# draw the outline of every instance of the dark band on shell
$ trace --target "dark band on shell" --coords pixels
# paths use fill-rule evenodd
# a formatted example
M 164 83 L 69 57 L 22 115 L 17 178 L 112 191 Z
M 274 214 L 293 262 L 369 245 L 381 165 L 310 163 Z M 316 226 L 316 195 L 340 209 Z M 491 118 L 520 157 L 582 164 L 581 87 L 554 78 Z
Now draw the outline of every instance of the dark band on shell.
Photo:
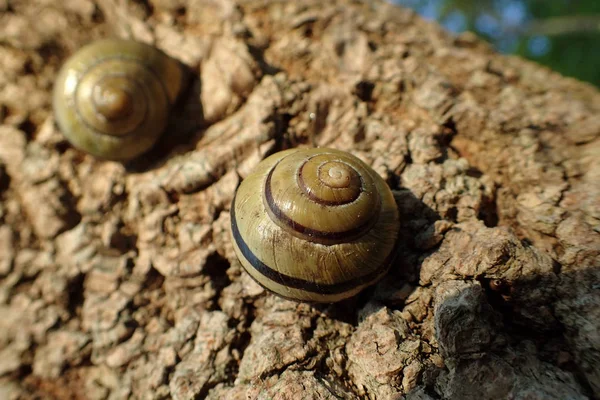
M 365 275 L 356 277 L 346 281 L 333 284 L 324 284 L 297 278 L 287 275 L 273 269 L 260 260 L 250 249 L 241 236 L 237 225 L 235 211 L 235 197 L 231 209 L 232 235 L 241 252 L 247 261 L 261 274 L 267 278 L 284 286 L 300 289 L 318 294 L 336 294 L 343 293 L 359 285 L 369 282 L 371 282 L 383 273 L 385 273 L 393 257 L 394 253 L 390 253 L 387 260 L 380 267 Z M 262 285 L 260 281 L 256 281 Z
M 325 244 L 330 244 L 353 240 L 359 237 L 371 227 L 375 221 L 372 219 L 367 221 L 363 224 L 346 231 L 338 232 L 323 231 L 309 228 L 287 216 L 278 206 L 273 197 L 271 184 L 272 176 L 276 166 L 268 173 L 266 181 L 264 191 L 265 200 L 268 208 L 268 212 L 272 215 L 273 219 L 276 223 L 284 225 L 291 229 L 302 237 L 307 237 L 313 241 Z M 361 192 L 350 201 L 329 202 L 319 199 L 313 195 L 307 195 L 312 201 L 325 206 L 339 206 L 350 203 L 359 198 Z M 305 193 L 309 193 L 303 180 L 300 180 L 302 189 Z M 302 177 L 300 171 L 297 176 Z M 302 166 L 299 170 L 302 171 Z
M 283 297 L 310 302 L 333 302 L 352 296 L 384 275 L 391 264 L 399 228 L 398 211 L 392 193 L 383 180 L 362 161 L 348 153 L 332 149 L 292 149 L 275 154 L 260 163 L 238 188 L 231 209 L 231 231 L 235 251 L 245 269 L 259 284 Z M 314 201 L 315 197 L 323 201 Z

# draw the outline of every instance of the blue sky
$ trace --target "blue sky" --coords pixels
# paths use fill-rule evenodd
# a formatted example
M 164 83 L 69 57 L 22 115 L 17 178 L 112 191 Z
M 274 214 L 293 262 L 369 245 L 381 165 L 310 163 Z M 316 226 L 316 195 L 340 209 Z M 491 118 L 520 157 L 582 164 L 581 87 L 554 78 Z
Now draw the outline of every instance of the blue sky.
M 518 44 L 517 28 L 528 22 L 529 17 L 527 8 L 523 0 L 495 0 L 492 12 L 482 12 L 476 17 L 475 28 L 478 33 L 486 34 L 494 40 L 494 44 L 499 51 L 506 53 L 514 52 Z M 439 20 L 443 3 L 439 0 L 392 0 L 393 3 L 414 9 L 424 18 L 432 20 Z M 439 23 L 453 33 L 463 32 L 467 26 L 467 20 L 464 14 L 459 10 L 453 10 Z M 543 36 L 529 38 L 527 45 L 532 56 L 542 56 L 550 50 L 550 40 Z

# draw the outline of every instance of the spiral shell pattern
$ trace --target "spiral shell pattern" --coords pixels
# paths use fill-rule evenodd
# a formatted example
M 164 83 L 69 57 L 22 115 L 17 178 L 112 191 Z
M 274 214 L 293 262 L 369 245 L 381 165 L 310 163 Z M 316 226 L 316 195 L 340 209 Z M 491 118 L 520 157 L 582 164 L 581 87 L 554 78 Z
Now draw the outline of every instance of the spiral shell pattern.
M 58 74 L 53 93 L 53 105 L 55 117 L 59 127 L 68 140 L 76 147 L 98 157 L 115 160 L 131 159 L 143 153 L 153 146 L 166 127 L 169 111 L 180 90 L 183 79 L 183 70 L 178 63 L 154 47 L 134 41 L 115 39 L 106 39 L 89 44 L 81 49 L 65 62 Z
M 236 253 L 246 271 L 262 286 L 284 297 L 308 302 L 334 302 L 351 296 L 381 278 L 389 267 L 399 228 L 398 211 L 391 191 L 381 177 L 359 159 L 348 153 L 332 149 L 292 149 L 275 154 L 259 164 L 253 173 L 244 180 L 238 189 L 231 209 L 233 242 Z

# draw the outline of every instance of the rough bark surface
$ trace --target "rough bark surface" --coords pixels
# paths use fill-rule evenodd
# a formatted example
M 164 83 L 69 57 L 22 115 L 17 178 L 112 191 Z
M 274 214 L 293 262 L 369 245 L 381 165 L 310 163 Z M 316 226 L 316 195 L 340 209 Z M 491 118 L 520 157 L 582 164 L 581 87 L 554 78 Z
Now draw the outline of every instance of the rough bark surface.
M 470 34 L 454 37 L 409 11 L 376 1 L 180 0 L 73 0 L 60 2 L 0 0 L 0 398 L 155 399 L 573 399 L 600 398 L 600 94 L 596 89 L 520 59 L 498 55 Z M 229 240 L 229 207 L 236 185 L 269 153 L 295 146 L 328 146 L 350 151 L 374 167 L 394 189 L 402 220 L 400 256 L 384 281 L 351 300 L 325 307 L 290 302 L 266 293 L 242 271 Z M 143 159 L 126 165 L 94 159 L 71 148 L 54 125 L 50 104 L 50 88 L 60 63 L 82 44 L 104 36 L 128 37 L 154 44 L 188 66 L 191 78 L 161 143 Z

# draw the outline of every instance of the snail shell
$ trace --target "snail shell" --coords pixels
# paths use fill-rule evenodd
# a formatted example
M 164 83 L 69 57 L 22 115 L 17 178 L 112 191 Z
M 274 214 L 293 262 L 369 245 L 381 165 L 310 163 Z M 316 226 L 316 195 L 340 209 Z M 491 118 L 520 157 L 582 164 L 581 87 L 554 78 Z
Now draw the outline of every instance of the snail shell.
M 134 41 L 117 39 L 104 39 L 92 43 L 82 48 L 68 59 L 59 72 L 54 86 L 53 105 L 56 120 L 60 129 L 73 146 L 101 158 L 116 160 L 126 160 L 134 158 L 152 147 L 165 129 L 170 108 L 178 96 L 182 85 L 184 72 L 179 63 L 154 47 Z
M 388 271 L 399 230 L 399 219 L 397 207 L 390 189 L 379 175 L 356 157 L 343 151 L 321 148 L 317 149 L 292 149 L 277 153 L 262 161 L 240 185 L 235 195 L 231 209 L 232 236 L 235 251 L 245 270 L 262 286 L 283 297 L 295 300 L 313 302 L 335 302 L 352 296 L 380 279 Z

